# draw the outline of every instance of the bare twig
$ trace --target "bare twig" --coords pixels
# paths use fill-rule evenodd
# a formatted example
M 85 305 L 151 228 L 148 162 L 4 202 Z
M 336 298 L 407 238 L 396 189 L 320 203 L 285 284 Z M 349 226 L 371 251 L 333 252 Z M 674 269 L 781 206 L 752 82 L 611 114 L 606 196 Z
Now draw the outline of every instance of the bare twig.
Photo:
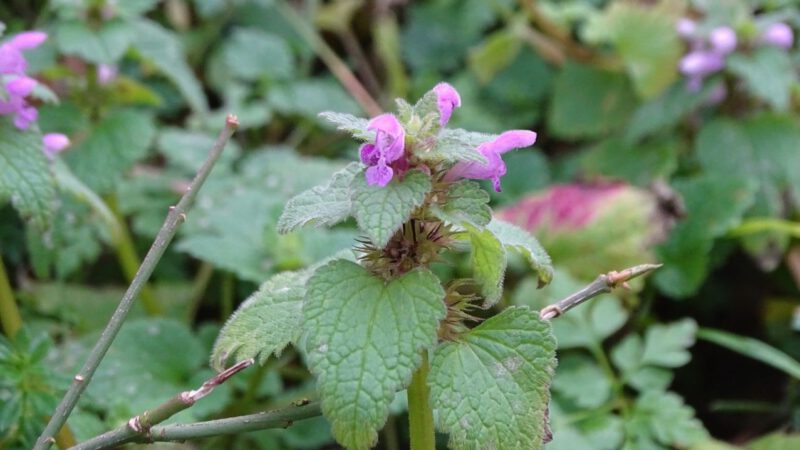
M 153 426 L 192 406 L 197 401 L 211 392 L 218 386 L 237 373 L 253 364 L 255 360 L 251 358 L 239 362 L 208 380 L 197 390 L 183 392 L 171 398 L 155 408 L 144 412 L 132 418 L 124 425 L 72 447 L 72 450 L 96 450 L 115 447 L 125 442 L 140 439 L 146 442 L 151 440 Z
M 186 213 L 229 139 L 238 127 L 238 119 L 230 114 L 226 120 L 225 128 L 220 134 L 213 146 L 208 157 L 177 205 L 171 207 L 165 221 L 129 287 L 80 371 L 74 376 L 72 384 L 59 404 L 55 412 L 34 446 L 34 450 L 48 449 L 54 442 L 54 436 L 66 421 L 108 350 L 119 331 L 134 302 L 152 273 L 167 247 L 176 233 L 179 225 L 186 220 Z
M 619 271 L 613 271 L 606 274 L 601 274 L 591 283 L 582 289 L 555 303 L 547 306 L 540 311 L 540 317 L 545 320 L 549 320 L 558 317 L 569 310 L 598 295 L 609 292 L 620 286 L 628 288 L 627 282 L 632 279 L 648 273 L 661 267 L 661 264 L 642 264 Z
M 313 28 L 289 5 L 284 1 L 277 2 L 279 12 L 295 30 L 299 34 L 304 38 L 317 55 L 369 116 L 379 115 L 383 109 L 364 87 L 347 66 Z

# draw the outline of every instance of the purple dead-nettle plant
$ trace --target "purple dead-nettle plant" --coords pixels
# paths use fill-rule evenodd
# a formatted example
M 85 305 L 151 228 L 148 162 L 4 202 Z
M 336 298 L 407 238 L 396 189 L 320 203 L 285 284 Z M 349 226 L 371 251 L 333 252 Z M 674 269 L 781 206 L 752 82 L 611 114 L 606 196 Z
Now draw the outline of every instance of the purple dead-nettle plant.
M 547 420 L 550 383 L 555 366 L 555 344 L 549 323 L 528 307 L 509 307 L 493 315 L 487 312 L 502 298 L 507 255 L 516 252 L 527 260 L 543 286 L 553 277 L 549 258 L 532 234 L 492 217 L 488 193 L 477 180 L 488 180 L 498 192 L 506 167 L 501 155 L 511 150 L 529 147 L 536 141 L 536 133 L 528 130 L 513 130 L 491 135 L 446 127 L 461 102 L 458 92 L 447 83 L 440 83 L 413 105 L 398 99 L 396 112 L 383 114 L 369 120 L 338 113 L 322 113 L 323 117 L 361 141 L 360 160 L 347 165 L 326 182 L 289 200 L 277 225 L 284 234 L 303 226 L 331 226 L 353 217 L 362 235 L 353 249 L 303 271 L 282 273 L 272 278 L 237 311 L 218 336 L 211 362 L 221 370 L 230 359 L 256 358 L 262 363 L 291 343 L 301 349 L 316 380 L 322 412 L 329 419 L 335 439 L 350 450 L 373 447 L 395 397 L 407 391 L 412 448 L 433 449 L 434 428 L 448 434 L 452 448 L 541 449 L 549 435 Z M 447 252 L 466 252 L 473 269 L 468 277 L 442 280 L 431 269 Z
M 676 24 L 676 32 L 688 42 L 689 52 L 679 61 L 679 71 L 686 76 L 688 90 L 698 91 L 702 86 L 703 81 L 706 77 L 722 70 L 725 66 L 726 57 L 736 49 L 738 40 L 735 32 L 732 28 L 725 26 L 716 27 L 706 34 L 700 32 L 698 24 L 688 18 L 682 18 Z

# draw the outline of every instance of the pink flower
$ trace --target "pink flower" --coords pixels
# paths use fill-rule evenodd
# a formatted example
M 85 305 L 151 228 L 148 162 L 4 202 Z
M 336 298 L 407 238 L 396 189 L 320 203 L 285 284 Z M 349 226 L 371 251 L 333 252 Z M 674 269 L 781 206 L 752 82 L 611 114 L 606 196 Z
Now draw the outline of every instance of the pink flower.
M 453 166 L 445 177 L 445 181 L 452 181 L 460 178 L 483 179 L 488 179 L 492 180 L 495 191 L 501 192 L 500 179 L 506 173 L 507 168 L 500 155 L 514 149 L 527 147 L 533 145 L 537 136 L 536 132 L 525 130 L 511 130 L 503 133 L 493 140 L 480 145 L 477 150 L 487 159 L 487 163 L 469 162 L 460 162 Z
M 778 22 L 770 25 L 761 35 L 759 39 L 762 43 L 784 49 L 789 49 L 793 46 L 794 36 L 792 28 L 786 24 L 781 22 Z
M 391 180 L 394 175 L 394 171 L 390 164 L 394 163 L 396 168 L 404 162 L 405 130 L 394 115 L 387 113 L 375 117 L 368 122 L 367 130 L 376 131 L 375 144 L 363 144 L 360 150 L 361 162 L 368 166 L 365 175 L 368 185 L 386 186 Z
M 57 154 L 66 148 L 70 145 L 70 140 L 66 135 L 59 133 L 48 133 L 43 136 L 44 153 L 51 159 Z
M 693 37 L 697 30 L 697 26 L 696 22 L 688 18 L 685 17 L 678 20 L 675 25 L 675 29 L 679 36 L 686 39 Z
M 726 55 L 732 52 L 736 48 L 737 42 L 737 38 L 735 32 L 730 27 L 722 26 L 723 27 L 718 27 L 712 30 L 709 36 L 709 41 L 714 51 L 722 55 Z
M 104 64 L 99 64 L 96 71 L 98 83 L 101 85 L 107 85 L 114 81 L 117 78 L 118 70 L 116 66 Z
M 30 94 L 37 84 L 35 80 L 25 75 L 27 64 L 22 52 L 36 47 L 46 40 L 46 33 L 35 31 L 19 33 L 7 42 L 0 46 L 0 74 L 12 75 L 6 79 L 4 86 L 7 94 L 6 98 L 0 101 L 0 115 L 14 115 L 13 124 L 20 129 L 26 129 L 38 118 L 38 112 L 34 107 L 29 105 L 25 98 Z
M 35 31 L 30 31 L 18 34 L 4 44 L 0 46 L 0 74 L 14 74 L 23 75 L 27 66 L 26 60 L 22 54 L 22 50 L 27 50 L 35 48 L 47 39 L 46 33 Z
M 443 128 L 446 125 L 450 118 L 454 109 L 461 106 L 461 101 L 460 96 L 456 90 L 449 83 L 441 82 L 434 87 L 433 89 L 437 96 L 437 106 L 440 113 L 440 124 Z

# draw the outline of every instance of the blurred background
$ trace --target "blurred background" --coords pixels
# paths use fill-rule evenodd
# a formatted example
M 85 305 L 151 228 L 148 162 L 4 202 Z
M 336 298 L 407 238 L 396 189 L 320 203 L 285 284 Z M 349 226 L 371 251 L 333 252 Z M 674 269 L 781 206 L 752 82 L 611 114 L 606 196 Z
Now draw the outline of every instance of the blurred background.
M 357 144 L 317 116 L 330 110 L 368 117 L 393 109 L 395 97 L 414 100 L 442 80 L 459 90 L 463 106 L 454 113 L 450 126 L 490 133 L 519 128 L 538 132 L 535 147 L 507 154 L 503 191 L 492 196 L 496 214 L 534 232 L 550 254 L 558 271 L 552 285 L 540 290 L 521 264 L 512 265 L 500 308 L 517 303 L 541 307 L 585 285 L 601 273 L 645 262 L 664 262 L 661 270 L 625 290 L 596 299 L 553 322 L 560 350 L 550 415 L 555 438 L 546 449 L 800 449 L 800 308 L 800 83 L 800 53 L 793 37 L 800 24 L 800 7 L 793 0 L 551 0 L 299 1 L 253 0 L 4 0 L 0 5 L 4 46 L 19 32 L 38 29 L 49 36 L 41 45 L 24 51 L 27 74 L 39 82 L 25 101 L 39 110 L 33 130 L 67 134 L 72 144 L 47 154 L 17 155 L 15 142 L 0 143 L 0 294 L 5 304 L 0 352 L 0 450 L 29 448 L 119 300 L 166 215 L 202 161 L 229 112 L 237 114 L 241 125 L 97 374 L 69 423 L 70 439 L 85 440 L 209 377 L 208 355 L 218 331 L 236 307 L 273 273 L 301 268 L 351 245 L 357 236 L 352 224 L 279 236 L 274 228 L 285 202 L 295 194 L 320 183 L 357 156 Z M 192 421 L 250 413 L 314 397 L 314 383 L 296 350 L 289 349 L 263 366 L 249 369 L 171 421 Z M 324 418 L 313 418 L 287 428 L 157 447 L 212 449 L 336 449 Z M 405 404 L 397 401 L 378 446 L 388 450 L 408 448 Z M 466 270 L 465 262 L 454 259 L 436 270 L 457 275 Z

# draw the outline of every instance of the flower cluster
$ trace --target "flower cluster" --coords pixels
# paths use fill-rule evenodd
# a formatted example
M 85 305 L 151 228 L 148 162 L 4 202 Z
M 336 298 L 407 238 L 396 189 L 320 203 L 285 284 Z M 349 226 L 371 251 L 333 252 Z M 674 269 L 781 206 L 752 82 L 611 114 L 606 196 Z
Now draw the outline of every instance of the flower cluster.
M 395 115 L 387 113 L 373 118 L 368 122 L 367 129 L 375 132 L 375 142 L 362 145 L 360 152 L 361 161 L 368 167 L 365 175 L 368 185 L 386 186 L 392 179 L 415 167 L 430 172 L 430 168 L 415 162 L 414 154 L 417 149 L 406 142 L 406 130 Z M 528 130 L 511 130 L 503 133 L 494 139 L 480 145 L 477 149 L 486 159 L 486 163 L 472 162 L 459 162 L 450 167 L 443 178 L 446 182 L 463 178 L 492 180 L 495 191 L 501 191 L 500 179 L 506 172 L 507 168 L 500 155 L 512 150 L 533 145 L 536 139 L 536 133 Z M 439 126 L 444 129 L 454 110 L 461 106 L 461 98 L 457 91 L 450 84 L 442 82 L 434 87 L 433 91 L 436 96 L 436 104 L 439 114 Z
M 18 34 L 0 46 L 0 75 L 5 90 L 4 95 L 0 95 L 0 115 L 13 115 L 13 123 L 20 130 L 28 129 L 38 118 L 38 110 L 28 102 L 28 96 L 32 93 L 38 82 L 26 74 L 27 62 L 23 52 L 37 47 L 47 39 L 47 34 L 39 31 L 29 31 Z M 69 140 L 65 135 L 57 133 L 50 133 L 43 137 L 44 152 L 49 158 L 69 146 Z
M 687 79 L 687 86 L 689 90 L 696 91 L 700 89 L 703 81 L 707 76 L 720 71 L 724 68 L 726 57 L 736 49 L 739 42 L 736 33 L 731 27 L 721 26 L 714 28 L 709 33 L 703 33 L 697 22 L 687 18 L 680 18 L 675 26 L 677 33 L 689 44 L 689 52 L 679 61 L 679 70 Z M 777 22 L 769 25 L 760 32 L 754 43 L 758 45 L 764 45 L 773 46 L 787 50 L 793 46 L 794 42 L 793 30 L 786 23 Z

